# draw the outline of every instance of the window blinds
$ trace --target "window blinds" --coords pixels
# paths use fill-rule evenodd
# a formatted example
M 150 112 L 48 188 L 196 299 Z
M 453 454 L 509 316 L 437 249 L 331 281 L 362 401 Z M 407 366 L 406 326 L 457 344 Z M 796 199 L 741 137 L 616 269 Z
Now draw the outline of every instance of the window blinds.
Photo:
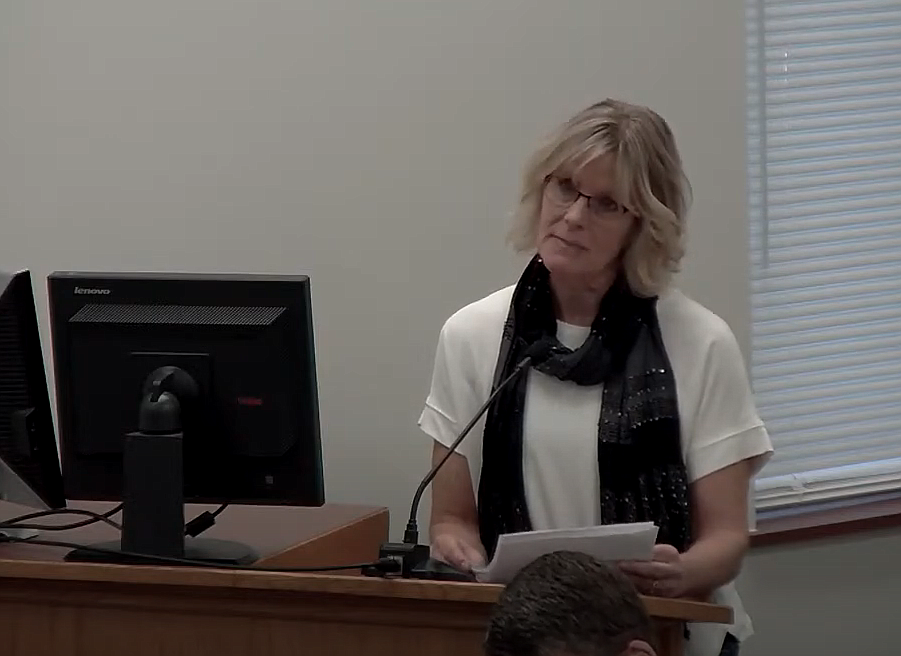
M 816 1 L 746 0 L 749 182 L 752 297 L 752 338 L 751 375 L 759 407 L 777 451 L 756 482 L 757 508 L 770 508 L 901 489 L 901 0 L 824 0 Z

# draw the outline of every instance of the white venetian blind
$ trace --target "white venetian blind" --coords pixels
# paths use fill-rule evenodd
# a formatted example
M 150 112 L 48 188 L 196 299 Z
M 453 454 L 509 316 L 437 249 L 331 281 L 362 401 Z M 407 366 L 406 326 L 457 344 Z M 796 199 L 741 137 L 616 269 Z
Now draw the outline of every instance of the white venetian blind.
M 752 275 L 752 378 L 759 407 L 774 442 L 776 453 L 756 482 L 758 508 L 770 508 L 901 488 L 901 0 L 824 0 L 816 1 L 746 0 L 748 31 L 748 133 Z

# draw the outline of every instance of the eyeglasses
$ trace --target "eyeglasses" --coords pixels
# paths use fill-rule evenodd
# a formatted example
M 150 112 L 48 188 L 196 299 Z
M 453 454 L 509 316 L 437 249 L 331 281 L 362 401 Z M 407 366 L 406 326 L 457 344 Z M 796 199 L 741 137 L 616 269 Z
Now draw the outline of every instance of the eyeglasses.
M 588 212 L 595 218 L 601 220 L 619 217 L 629 212 L 626 207 L 607 195 L 590 196 L 583 193 L 577 189 L 572 179 L 555 175 L 550 175 L 546 178 L 545 191 L 548 200 L 556 205 L 561 209 L 569 208 L 582 197 L 586 199 Z

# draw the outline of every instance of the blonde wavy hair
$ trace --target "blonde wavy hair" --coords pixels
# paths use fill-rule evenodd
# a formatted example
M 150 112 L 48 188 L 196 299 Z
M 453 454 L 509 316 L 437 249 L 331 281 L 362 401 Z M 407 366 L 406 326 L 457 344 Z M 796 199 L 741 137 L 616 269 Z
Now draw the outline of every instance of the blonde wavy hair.
M 668 285 L 671 278 L 679 269 L 684 253 L 684 235 L 686 214 L 690 203 L 691 191 L 673 135 L 665 120 L 649 108 L 608 98 L 581 111 L 558 128 L 532 156 L 524 169 L 521 196 L 509 235 L 510 242 L 519 251 L 535 251 L 538 227 L 546 180 L 552 174 L 573 172 L 601 155 L 612 153 L 615 158 L 616 198 L 639 218 L 638 226 L 622 254 L 622 266 L 628 282 L 634 293 L 644 296 L 656 296 Z

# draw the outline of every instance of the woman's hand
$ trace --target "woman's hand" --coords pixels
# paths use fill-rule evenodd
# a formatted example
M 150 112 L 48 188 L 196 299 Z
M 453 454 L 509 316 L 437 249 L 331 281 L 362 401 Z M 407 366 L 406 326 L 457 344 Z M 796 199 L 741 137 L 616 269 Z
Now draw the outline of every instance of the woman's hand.
M 630 577 L 641 594 L 662 597 L 682 597 L 685 593 L 685 568 L 682 561 L 682 556 L 676 548 L 670 545 L 658 544 L 653 549 L 651 561 L 624 561 L 619 563 L 620 569 Z
M 451 453 L 433 481 L 432 498 L 432 513 L 430 525 L 431 549 L 432 557 L 464 571 L 470 571 L 485 564 L 486 558 L 479 534 L 478 515 L 469 466 L 466 458 L 458 453 Z M 437 467 L 448 454 L 448 448 L 436 441 L 433 447 L 432 464 Z
M 434 534 L 431 545 L 431 557 L 446 563 L 464 571 L 468 571 L 485 565 L 486 557 L 483 547 L 475 536 L 466 535 L 461 531 L 441 531 Z

